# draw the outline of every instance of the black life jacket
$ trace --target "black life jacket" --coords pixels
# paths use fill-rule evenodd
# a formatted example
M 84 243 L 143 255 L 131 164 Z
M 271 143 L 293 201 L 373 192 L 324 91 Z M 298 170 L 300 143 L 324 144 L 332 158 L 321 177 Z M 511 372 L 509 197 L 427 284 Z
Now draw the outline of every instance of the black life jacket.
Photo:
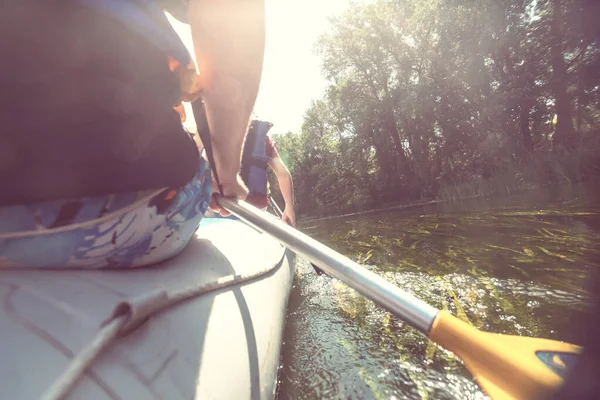
M 183 65 L 188 65 L 191 59 L 187 50 L 179 37 L 170 24 L 158 2 L 155 0 L 76 0 L 81 3 L 113 18 L 120 21 L 130 29 L 136 32 L 147 39 L 163 52 L 171 56 Z
M 189 66 L 191 57 L 156 0 L 72 0 L 64 2 L 40 2 L 36 0 L 22 0 L 8 3 L 0 15 L 0 30 L 4 39 L 0 41 L 0 49 L 7 62 L 0 66 L 0 85 L 4 104 L 0 111 L 3 128 L 0 132 L 0 205 L 23 204 L 60 198 L 82 197 L 165 187 L 179 187 L 188 182 L 197 171 L 200 156 L 194 142 L 182 128 L 179 115 L 172 109 L 181 99 L 180 81 L 172 68 L 172 59 L 183 66 Z

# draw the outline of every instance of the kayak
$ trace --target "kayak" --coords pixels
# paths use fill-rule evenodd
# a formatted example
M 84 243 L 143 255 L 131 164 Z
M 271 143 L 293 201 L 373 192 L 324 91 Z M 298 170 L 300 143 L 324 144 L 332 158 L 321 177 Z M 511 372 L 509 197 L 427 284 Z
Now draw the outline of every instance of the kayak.
M 181 254 L 163 263 L 144 268 L 104 270 L 3 270 L 0 276 L 0 385 L 3 399 L 21 400 L 64 398 L 71 399 L 272 399 L 275 395 L 287 304 L 295 270 L 295 255 L 276 240 L 237 220 L 221 218 L 204 218 L 195 236 Z

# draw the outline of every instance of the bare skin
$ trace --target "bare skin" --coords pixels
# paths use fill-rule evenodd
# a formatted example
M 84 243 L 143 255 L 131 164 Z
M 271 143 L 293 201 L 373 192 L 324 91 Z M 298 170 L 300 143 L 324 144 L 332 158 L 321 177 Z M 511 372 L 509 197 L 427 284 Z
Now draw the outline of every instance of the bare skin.
M 200 77 L 200 84 L 210 130 L 215 164 L 224 196 L 245 199 L 248 194 L 248 190 L 239 176 L 242 149 L 250 118 L 258 92 L 262 72 L 265 40 L 265 13 L 264 0 L 190 0 L 189 18 Z M 210 207 L 223 215 L 230 214 L 218 204 L 214 195 Z M 215 192 L 219 192 L 214 184 Z
M 283 162 L 280 157 L 275 157 L 270 160 L 268 164 L 271 167 L 277 178 L 281 192 L 285 202 L 285 206 L 282 217 L 282 221 L 296 228 L 296 220 L 294 208 L 293 183 L 291 174 L 286 166 Z

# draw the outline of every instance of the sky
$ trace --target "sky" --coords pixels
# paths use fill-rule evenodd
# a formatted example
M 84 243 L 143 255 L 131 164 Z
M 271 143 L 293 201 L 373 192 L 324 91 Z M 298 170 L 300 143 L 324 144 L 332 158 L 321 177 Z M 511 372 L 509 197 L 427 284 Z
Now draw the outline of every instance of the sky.
M 314 45 L 320 34 L 326 31 L 328 27 L 327 17 L 343 13 L 348 7 L 351 0 L 266 0 L 266 41 L 265 56 L 261 84 L 254 111 L 257 117 L 274 123 L 271 133 L 299 132 L 302 124 L 304 113 L 311 103 L 322 96 L 327 84 L 321 73 L 321 60 L 314 52 Z M 170 18 L 172 24 L 190 52 L 193 48 L 189 26 Z M 194 126 L 193 118 L 188 118 L 185 125 Z M 189 105 L 185 110 L 190 113 Z

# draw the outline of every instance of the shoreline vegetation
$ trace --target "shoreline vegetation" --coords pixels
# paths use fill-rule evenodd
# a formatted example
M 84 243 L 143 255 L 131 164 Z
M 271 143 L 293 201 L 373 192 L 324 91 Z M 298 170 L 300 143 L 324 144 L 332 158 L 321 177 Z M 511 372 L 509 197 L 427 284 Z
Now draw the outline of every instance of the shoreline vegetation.
M 445 201 L 458 201 L 466 198 L 495 195 L 509 195 L 557 184 L 583 184 L 592 185 L 597 182 L 600 177 L 600 155 L 598 150 L 593 149 L 575 151 L 549 152 L 539 153 L 524 161 L 497 167 L 495 173 L 490 177 L 486 179 L 475 177 L 459 183 L 442 186 L 439 192 L 439 199 Z M 596 144 L 600 146 L 600 141 Z
M 599 183 L 600 173 L 600 157 L 596 156 L 596 163 L 581 157 L 581 153 L 569 152 L 559 155 L 549 153 L 526 163 L 514 165 L 508 165 L 498 169 L 498 173 L 488 179 L 474 178 L 468 181 L 441 187 L 437 197 L 404 204 L 389 204 L 382 207 L 334 215 L 315 215 L 303 217 L 302 222 L 308 222 L 376 213 L 450 202 L 458 202 L 472 199 L 489 197 L 494 195 L 509 196 L 554 185 L 584 185 L 591 186 Z M 590 152 L 589 156 L 594 157 L 596 152 Z
M 600 14 L 600 2 L 567 0 L 545 1 L 518 0 L 473 2 L 469 0 L 375 0 L 353 4 L 344 15 L 330 19 L 330 30 L 319 38 L 316 49 L 322 60 L 322 71 L 329 84 L 325 94 L 306 110 L 301 131 L 272 135 L 280 154 L 294 177 L 297 214 L 306 218 L 337 216 L 383 209 L 385 205 L 400 208 L 428 202 L 453 201 L 477 196 L 508 195 L 553 184 L 594 184 L 600 180 L 600 28 L 593 16 Z

